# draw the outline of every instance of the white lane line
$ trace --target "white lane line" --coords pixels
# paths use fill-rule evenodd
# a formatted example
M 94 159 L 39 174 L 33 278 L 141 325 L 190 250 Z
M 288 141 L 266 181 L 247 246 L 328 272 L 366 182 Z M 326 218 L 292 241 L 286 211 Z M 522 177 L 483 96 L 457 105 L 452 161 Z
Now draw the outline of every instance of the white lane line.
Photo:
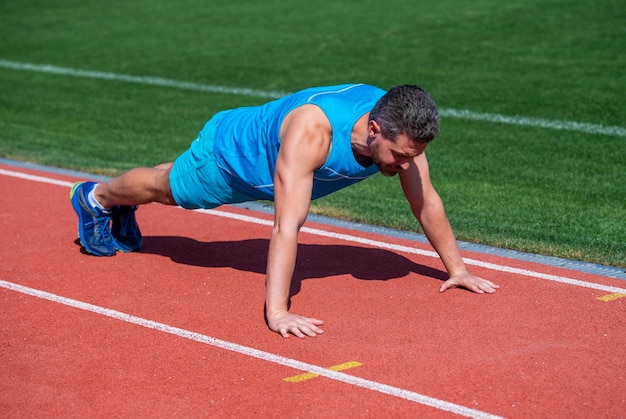
M 90 71 L 51 65 L 44 65 L 12 61 L 0 59 L 0 67 L 10 69 L 24 71 L 30 71 L 74 77 L 127 82 L 196 91 L 228 94 L 269 99 L 275 99 L 288 94 L 288 92 L 272 91 L 196 83 L 149 76 L 136 76 L 110 72 Z M 440 116 L 459 119 L 483 121 L 487 122 L 581 132 L 593 134 L 626 137 L 626 128 L 617 126 L 610 126 L 572 121 L 542 119 L 519 116 L 509 116 L 500 114 L 476 112 L 464 109 L 439 109 Z
M 617 126 L 610 126 L 572 121 L 560 120 L 551 120 L 519 116 L 510 116 L 499 114 L 474 112 L 469 110 L 445 109 L 440 109 L 440 116 L 461 119 L 491 122 L 492 123 L 500 123 L 504 124 L 561 130 L 582 132 L 592 134 L 626 137 L 626 128 Z
M 42 183 L 46 183 L 61 186 L 71 187 L 73 184 L 72 182 L 64 181 L 46 177 L 29 174 L 21 172 L 6 170 L 0 168 L 0 174 L 3 175 L 23 179 Z
M 135 316 L 129 314 L 76 300 L 6 281 L 0 279 L 0 287 L 13 291 L 93 313 L 176 336 L 254 358 L 302 371 L 314 373 L 327 378 L 380 393 L 403 399 L 444 411 L 472 418 L 497 418 L 499 417 L 484 412 L 403 389 L 339 372 L 242 345 L 222 340 L 206 335 Z
M 30 71 L 81 78 L 86 78 L 127 82 L 146 85 L 152 85 L 187 90 L 236 95 L 241 96 L 256 97 L 268 99 L 275 99 L 283 96 L 287 94 L 286 92 L 268 91 L 245 88 L 230 87 L 215 85 L 203 84 L 149 76 L 138 76 L 109 72 L 91 71 L 48 65 L 40 65 L 28 63 L 18 62 L 0 59 L 0 67 L 16 70 Z
M 496 271 L 509 273 L 551 281 L 570 285 L 603 291 L 610 293 L 626 293 L 626 289 L 578 280 L 571 278 L 543 273 L 529 270 L 491 263 L 469 258 L 462 259 L 468 265 L 481 267 Z M 375 240 L 368 239 L 348 234 L 344 234 L 308 227 L 302 227 L 301 232 L 348 242 L 352 242 L 395 251 L 435 258 L 439 258 L 437 252 Z M 269 226 L 273 226 L 273 221 L 251 216 L 211 209 L 207 210 L 199 209 L 194 212 L 204 213 L 219 217 L 232 219 L 244 222 Z M 70 187 L 74 183 L 41 176 L 38 176 L 20 172 L 0 169 L 0 174 L 32 181 Z
M 626 289 L 583 281 L 561 276 L 546 274 L 539 272 L 486 262 L 469 258 L 463 258 L 463 261 L 468 265 L 478 266 L 492 270 L 547 280 L 555 282 L 613 293 L 624 293 Z M 351 235 L 331 232 L 324 230 L 306 227 L 302 227 L 301 231 L 310 234 L 327 237 L 339 240 L 367 245 L 374 247 L 386 249 L 410 254 L 414 254 L 428 257 L 439 258 L 437 252 L 374 240 Z M 252 223 L 270 226 L 274 224 L 272 221 L 244 215 L 216 210 L 195 210 L 213 215 L 237 220 Z

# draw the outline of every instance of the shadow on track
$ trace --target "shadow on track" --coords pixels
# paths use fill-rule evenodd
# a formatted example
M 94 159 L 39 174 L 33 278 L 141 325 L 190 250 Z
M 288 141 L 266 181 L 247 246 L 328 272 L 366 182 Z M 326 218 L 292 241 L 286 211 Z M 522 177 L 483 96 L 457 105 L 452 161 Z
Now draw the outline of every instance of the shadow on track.
M 291 290 L 291 296 L 299 293 L 302 279 L 321 278 L 338 275 L 350 275 L 359 280 L 387 280 L 400 278 L 412 273 L 445 281 L 448 277 L 446 272 L 413 262 L 406 258 L 388 250 L 344 245 L 317 245 L 300 243 L 298 249 L 298 257 Z M 202 242 L 189 238 L 173 236 L 150 236 L 144 238 L 142 253 L 156 254 L 167 257 L 176 263 L 204 267 L 229 267 L 243 271 L 265 274 L 269 239 L 252 239 L 237 241 L 222 241 Z

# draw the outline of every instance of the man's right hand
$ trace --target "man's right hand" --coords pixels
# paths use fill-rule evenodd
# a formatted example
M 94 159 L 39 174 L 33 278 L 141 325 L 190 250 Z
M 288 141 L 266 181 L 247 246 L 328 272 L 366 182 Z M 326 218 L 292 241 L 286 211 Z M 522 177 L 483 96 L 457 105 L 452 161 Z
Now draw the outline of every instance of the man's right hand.
M 287 311 L 281 311 L 267 316 L 268 325 L 271 330 L 278 333 L 285 338 L 289 338 L 290 334 L 300 338 L 305 338 L 306 336 L 313 337 L 323 333 L 323 330 L 318 327 L 324 324 L 322 320 L 300 316 L 301 315 L 292 314 Z

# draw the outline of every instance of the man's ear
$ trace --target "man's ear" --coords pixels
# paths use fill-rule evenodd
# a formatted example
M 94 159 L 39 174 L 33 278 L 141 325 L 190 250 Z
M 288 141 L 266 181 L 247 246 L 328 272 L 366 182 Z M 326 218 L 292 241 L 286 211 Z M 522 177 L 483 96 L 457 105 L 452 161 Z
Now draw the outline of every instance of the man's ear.
M 375 138 L 381 132 L 379 124 L 374 120 L 370 120 L 368 123 L 368 133 L 371 138 Z

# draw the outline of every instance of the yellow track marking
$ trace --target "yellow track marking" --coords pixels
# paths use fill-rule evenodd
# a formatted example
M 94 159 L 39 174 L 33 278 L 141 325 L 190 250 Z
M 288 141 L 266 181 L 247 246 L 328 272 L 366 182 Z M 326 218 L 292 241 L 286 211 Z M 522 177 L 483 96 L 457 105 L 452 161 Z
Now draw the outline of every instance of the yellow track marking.
M 284 381 L 295 383 L 307 380 L 318 377 L 320 375 L 316 373 L 312 373 L 308 372 L 310 373 L 305 373 L 290 377 L 284 378 Z M 363 365 L 359 362 L 355 361 L 352 361 L 333 366 L 327 368 L 330 370 L 337 371 L 341 371 L 352 368 L 357 367 Z
M 626 297 L 626 294 L 617 292 L 619 293 L 614 293 L 605 295 L 601 297 L 597 297 L 596 300 L 598 300 L 606 302 L 614 300 L 621 298 Z

